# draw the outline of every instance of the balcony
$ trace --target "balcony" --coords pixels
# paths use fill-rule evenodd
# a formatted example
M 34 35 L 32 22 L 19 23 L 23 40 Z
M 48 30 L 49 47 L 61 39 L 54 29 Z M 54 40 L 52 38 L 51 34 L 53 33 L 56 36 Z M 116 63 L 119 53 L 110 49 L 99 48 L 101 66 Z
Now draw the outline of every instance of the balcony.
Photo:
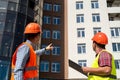
M 113 26 L 120 26 L 120 13 L 110 13 L 108 14 L 110 23 L 111 28 Z
M 107 0 L 107 7 L 120 7 L 120 0 Z
M 120 13 L 120 7 L 108 7 L 108 13 Z
M 109 21 L 120 21 L 120 13 L 110 13 L 108 14 L 109 18 Z

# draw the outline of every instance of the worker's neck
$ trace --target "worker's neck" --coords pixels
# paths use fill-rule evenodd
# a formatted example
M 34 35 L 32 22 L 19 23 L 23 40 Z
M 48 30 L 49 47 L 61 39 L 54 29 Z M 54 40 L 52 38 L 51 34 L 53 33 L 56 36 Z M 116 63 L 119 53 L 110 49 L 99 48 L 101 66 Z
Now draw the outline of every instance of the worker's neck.
M 103 49 L 98 47 L 96 47 L 96 52 L 95 50 L 96 54 L 100 53 Z

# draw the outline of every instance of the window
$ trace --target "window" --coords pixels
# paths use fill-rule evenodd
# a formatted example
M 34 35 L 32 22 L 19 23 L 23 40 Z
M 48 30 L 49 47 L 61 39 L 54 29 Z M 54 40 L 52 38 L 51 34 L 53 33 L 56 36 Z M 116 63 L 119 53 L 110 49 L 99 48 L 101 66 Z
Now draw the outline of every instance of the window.
M 5 22 L 0 22 L 0 31 L 4 31 L 4 28 Z
M 47 61 L 41 61 L 40 64 L 40 71 L 43 72 L 49 72 L 49 62 Z
M 10 57 L 11 55 L 11 51 L 10 53 L 12 42 L 12 38 L 13 40 L 12 35 L 13 37 L 12 33 L 4 32 L 6 33 L 2 36 L 2 40 L 1 45 L 3 47 L 0 47 L 0 55 L 6 57 Z
M 112 45 L 113 51 L 118 52 L 120 52 L 120 43 L 112 43 Z
M 120 69 L 120 60 L 115 60 L 115 63 L 116 69 Z
M 0 12 L 0 21 L 4 22 L 6 18 L 6 13 L 4 12 Z
M 50 24 L 51 22 L 50 16 L 44 16 L 43 19 L 43 24 Z
M 60 47 L 58 46 L 54 46 L 53 51 L 52 49 L 52 54 L 55 55 L 60 55 Z
M 76 9 L 83 9 L 83 2 L 82 1 L 80 2 L 76 2 Z
M 59 25 L 60 23 L 60 18 L 58 17 L 53 17 L 53 24 L 55 25 Z
M 78 14 L 76 18 L 77 19 L 77 23 L 83 23 L 84 21 L 84 15 L 82 14 Z
M 92 14 L 92 18 L 93 22 L 100 22 L 100 15 L 98 14 Z
M 21 13 L 25 14 L 27 10 L 26 6 L 22 5 L 23 6 L 19 5 L 18 8 L 18 12 Z
M 19 3 L 23 5 L 27 6 L 28 2 L 27 0 L 13 0 L 15 1 L 13 2 L 17 1 L 17 3 Z M 29 5 L 32 5 L 32 2 L 34 6 L 35 4 L 30 0 L 29 3 Z M 36 1 L 37 0 L 35 0 L 35 1 Z
M 52 4 L 46 3 L 44 3 L 43 8 L 43 10 L 51 11 L 52 9 Z
M 61 5 L 55 4 L 53 6 L 53 11 L 58 12 L 60 11 Z
M 114 21 L 114 17 L 109 17 L 109 21 Z
M 78 64 L 83 67 L 86 67 L 87 65 L 87 61 L 85 60 L 78 60 Z
M 99 33 L 97 32 L 101 32 L 101 28 L 93 28 L 94 34 Z
M 10 22 L 7 22 L 5 27 L 4 30 L 6 32 L 13 32 L 13 30 L 14 24 Z
M 16 15 L 18 15 L 14 12 L 11 12 L 7 13 L 6 21 L 7 20 L 9 22 L 15 22 L 16 18 Z
M 55 39 L 60 39 L 60 31 L 53 31 L 52 38 Z
M 4 0 L 0 1 L 0 9 L 4 9 L 3 10 L 7 9 L 8 1 L 7 0 Z
M 79 54 L 86 53 L 86 44 L 82 43 L 84 44 L 78 44 L 77 46 L 78 48 L 77 47 L 78 51 Z
M 85 37 L 85 33 L 84 28 L 78 28 L 77 31 L 77 37 Z
M 99 4 L 98 1 L 91 1 L 91 8 L 99 8 Z
M 51 71 L 54 72 L 60 72 L 60 63 L 56 62 L 53 62 L 51 67 Z
M 9 2 L 8 5 L 8 10 L 14 11 L 18 11 L 17 10 L 16 7 L 17 9 L 17 4 L 13 2 Z
M 50 55 L 50 50 L 48 50 L 46 51 L 45 52 L 46 55 Z M 42 48 L 44 48 L 48 45 L 44 45 L 43 43 Z
M 43 30 L 42 38 L 50 38 L 50 31 L 48 30 Z
M 111 28 L 111 36 L 114 37 L 120 37 L 120 27 L 116 27 L 118 28 Z
M 1 80 L 9 80 L 9 77 L 8 77 L 10 70 L 10 61 L 6 60 L 0 60 L 0 76 Z

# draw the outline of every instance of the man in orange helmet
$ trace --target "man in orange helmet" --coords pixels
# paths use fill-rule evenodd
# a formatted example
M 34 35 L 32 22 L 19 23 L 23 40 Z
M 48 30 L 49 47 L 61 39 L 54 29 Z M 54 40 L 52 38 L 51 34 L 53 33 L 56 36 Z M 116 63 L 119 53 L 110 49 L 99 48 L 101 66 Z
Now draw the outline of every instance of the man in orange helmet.
M 45 48 L 39 50 L 35 50 L 35 46 L 39 44 L 40 36 L 42 32 L 40 25 L 36 23 L 32 22 L 33 23 L 29 23 L 26 27 L 24 33 L 27 40 L 18 46 L 18 47 L 14 53 L 12 59 L 12 67 L 14 74 L 12 74 L 11 80 L 38 80 L 38 75 L 36 59 L 36 55 L 40 55 L 39 56 L 43 54 L 43 52 L 44 54 L 46 50 L 52 50 L 53 48 L 52 44 L 50 44 Z
M 108 45 L 108 39 L 105 33 L 101 32 L 98 32 L 98 33 L 94 35 L 92 39 L 93 41 L 93 42 L 92 46 L 94 51 L 95 51 L 96 55 L 96 57 L 92 65 L 92 67 L 82 67 L 83 72 L 88 74 L 88 80 L 116 80 L 116 70 L 113 56 L 112 55 L 110 52 L 106 51 L 105 46 L 107 43 Z

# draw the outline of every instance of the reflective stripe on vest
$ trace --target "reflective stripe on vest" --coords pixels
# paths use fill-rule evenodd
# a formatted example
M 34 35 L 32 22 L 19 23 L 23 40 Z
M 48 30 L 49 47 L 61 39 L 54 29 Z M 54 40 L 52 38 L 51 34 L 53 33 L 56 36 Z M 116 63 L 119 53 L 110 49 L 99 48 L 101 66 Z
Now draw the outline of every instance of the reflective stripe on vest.
M 27 78 L 27 80 L 39 80 L 39 78 Z
M 23 70 L 26 71 L 37 70 L 37 67 L 35 66 L 33 67 L 27 67 Z
M 89 73 L 91 74 L 88 75 L 92 75 L 104 77 L 104 78 L 107 77 L 115 79 L 117 79 L 116 75 L 111 75 L 113 74 L 107 75 L 98 75 Z
M 37 70 L 37 69 L 36 65 L 35 67 L 28 67 L 23 70 L 26 71 Z M 11 72 L 14 72 L 14 70 L 13 68 Z

